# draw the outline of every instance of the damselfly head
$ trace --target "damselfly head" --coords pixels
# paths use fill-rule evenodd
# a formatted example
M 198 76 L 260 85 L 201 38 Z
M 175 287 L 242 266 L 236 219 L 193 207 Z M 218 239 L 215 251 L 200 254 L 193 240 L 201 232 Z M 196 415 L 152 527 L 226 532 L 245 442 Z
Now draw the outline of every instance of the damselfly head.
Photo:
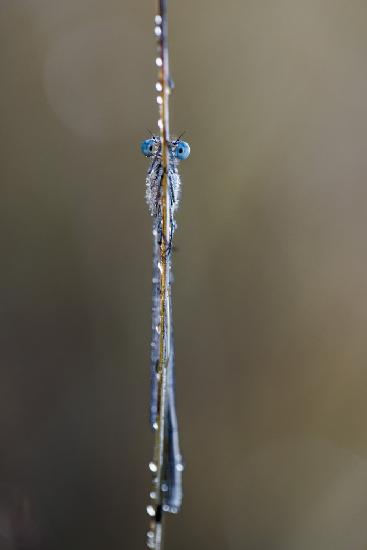
M 168 144 L 172 154 L 176 159 L 181 160 L 185 160 L 189 157 L 190 153 L 190 145 L 186 142 L 180 139 L 176 139 Z M 147 157 L 151 157 L 155 155 L 160 152 L 160 138 L 156 136 L 152 135 L 152 138 L 145 140 L 141 143 L 141 152 Z

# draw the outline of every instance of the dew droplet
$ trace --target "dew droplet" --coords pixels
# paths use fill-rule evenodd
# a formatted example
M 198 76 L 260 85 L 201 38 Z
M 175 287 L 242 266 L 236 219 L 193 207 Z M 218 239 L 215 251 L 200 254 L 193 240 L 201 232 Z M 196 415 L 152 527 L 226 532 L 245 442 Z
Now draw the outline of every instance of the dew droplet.
M 156 497 L 156 493 L 153 491 L 151 491 L 150 494 L 150 498 L 154 500 Z
M 155 515 L 155 510 L 153 506 L 152 505 L 148 505 L 146 509 L 148 515 L 152 517 L 156 516 Z
M 163 89 L 163 87 L 161 83 L 159 82 L 157 82 L 155 86 L 156 90 L 159 92 L 161 92 Z
M 156 15 L 155 17 L 155 21 L 156 25 L 160 25 L 162 22 L 162 17 L 160 15 Z
M 158 126 L 161 130 L 163 127 L 163 122 L 160 118 L 158 121 Z
M 163 102 L 163 98 L 161 96 L 157 96 L 156 101 L 157 99 L 157 103 L 161 105 Z
M 179 472 L 183 472 L 184 468 L 184 465 L 182 463 L 178 463 L 176 466 L 176 470 Z
M 161 488 L 162 492 L 166 492 L 168 491 L 168 487 L 167 483 L 162 483 Z
M 160 26 L 156 26 L 154 29 L 154 32 L 157 37 L 161 36 L 162 32 L 162 30 Z
M 153 430 L 156 431 L 158 430 L 158 424 L 159 423 L 155 422 L 153 424 Z
M 163 62 L 162 58 L 158 57 L 156 59 L 156 64 L 158 67 L 162 67 L 163 63 Z
M 153 473 L 157 472 L 157 466 L 155 462 L 150 462 L 149 465 L 149 470 Z

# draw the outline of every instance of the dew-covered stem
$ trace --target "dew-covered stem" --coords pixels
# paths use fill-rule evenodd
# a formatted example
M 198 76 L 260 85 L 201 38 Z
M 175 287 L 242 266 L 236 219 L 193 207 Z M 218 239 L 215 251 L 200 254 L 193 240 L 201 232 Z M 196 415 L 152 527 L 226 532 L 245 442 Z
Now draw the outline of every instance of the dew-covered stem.
M 169 155 L 168 144 L 170 139 L 169 124 L 169 63 L 167 37 L 167 0 L 157 0 L 157 13 L 155 17 L 155 34 L 157 38 L 157 53 L 156 64 L 158 68 L 157 88 L 157 102 L 159 106 L 159 116 L 158 125 L 160 133 L 161 151 L 161 161 L 163 170 L 161 184 L 161 218 L 162 233 L 160 241 L 159 260 L 160 293 L 159 310 L 159 358 L 157 368 L 157 411 L 154 452 L 153 475 L 152 505 L 148 511 L 151 515 L 150 529 L 148 533 L 148 546 L 156 550 L 163 550 L 163 511 L 162 486 L 164 462 L 166 425 L 168 364 L 170 355 L 171 314 L 169 284 L 169 275 L 170 261 L 167 246 L 171 239 L 171 226 L 170 203 L 168 191 L 168 173 Z
M 176 413 L 174 371 L 174 347 L 171 291 L 173 239 L 176 228 L 175 213 L 179 204 L 181 192 L 181 181 L 178 169 L 179 163 L 190 155 L 190 145 L 179 138 L 172 141 L 169 128 L 169 99 L 172 85 L 169 70 L 167 35 L 167 0 L 158 1 L 154 30 L 157 40 L 157 51 L 156 64 L 159 71 L 155 87 L 157 94 L 156 98 L 159 108 L 159 117 L 158 121 L 159 135 L 152 135 L 141 144 L 141 152 L 151 160 L 146 179 L 146 198 L 153 221 L 152 335 L 151 346 L 151 401 L 150 416 L 155 439 L 153 459 L 149 466 L 153 479 L 147 511 L 151 519 L 147 540 L 149 549 L 162 550 L 164 530 L 163 525 L 165 513 L 177 513 L 181 507 L 182 497 L 182 477 L 183 465 L 180 451 L 178 426 Z

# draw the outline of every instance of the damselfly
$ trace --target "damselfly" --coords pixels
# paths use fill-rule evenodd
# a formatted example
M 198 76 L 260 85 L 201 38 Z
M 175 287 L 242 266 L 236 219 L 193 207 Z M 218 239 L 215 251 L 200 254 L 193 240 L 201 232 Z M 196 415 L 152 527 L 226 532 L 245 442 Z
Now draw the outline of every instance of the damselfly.
M 142 154 L 152 159 L 146 178 L 146 198 L 153 221 L 153 272 L 151 360 L 151 395 L 150 420 L 154 431 L 162 430 L 156 444 L 155 459 L 149 464 L 153 477 L 153 485 L 151 493 L 151 502 L 146 509 L 152 518 L 152 528 L 148 533 L 148 547 L 157 548 L 155 539 L 157 524 L 161 523 L 162 512 L 176 513 L 180 509 L 182 498 L 182 476 L 183 466 L 179 443 L 179 438 L 175 403 L 174 354 L 171 289 L 172 275 L 172 245 L 176 224 L 174 216 L 179 204 L 181 189 L 181 182 L 178 170 L 178 164 L 190 155 L 190 146 L 180 139 L 168 142 L 168 164 L 166 169 L 162 162 L 162 144 L 159 137 L 153 136 L 141 144 Z M 163 205 L 163 179 L 166 174 L 166 191 L 169 204 Z M 162 259 L 166 265 L 167 278 L 162 286 Z M 169 215 L 167 221 L 167 231 L 164 231 L 164 218 L 163 213 L 164 205 Z M 162 300 L 165 306 L 164 317 L 162 319 Z M 160 365 L 165 352 L 165 365 Z

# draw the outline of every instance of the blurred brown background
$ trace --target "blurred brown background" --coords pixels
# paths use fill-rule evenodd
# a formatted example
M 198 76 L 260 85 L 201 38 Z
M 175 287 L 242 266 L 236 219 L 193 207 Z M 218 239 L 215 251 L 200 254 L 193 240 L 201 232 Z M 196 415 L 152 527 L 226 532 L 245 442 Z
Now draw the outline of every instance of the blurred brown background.
M 256 550 L 367 550 L 367 347 L 366 336 L 367 300 L 367 113 L 367 3 L 363 0 L 170 1 L 171 67 L 176 86 L 171 124 L 176 134 L 185 131 L 192 148 L 191 158 L 180 166 L 185 189 L 178 219 L 174 290 L 179 414 L 186 465 L 183 514 L 168 520 L 167 549 Z M 136 550 L 144 548 L 147 519 L 145 509 L 150 483 L 148 468 L 153 442 L 148 423 L 151 256 L 151 220 L 144 200 L 146 161 L 138 149 L 149 128 L 156 130 L 154 2 L 103 0 L 2 0 L 0 7 L 0 238 L 1 242 L 0 419 L 0 550 Z

